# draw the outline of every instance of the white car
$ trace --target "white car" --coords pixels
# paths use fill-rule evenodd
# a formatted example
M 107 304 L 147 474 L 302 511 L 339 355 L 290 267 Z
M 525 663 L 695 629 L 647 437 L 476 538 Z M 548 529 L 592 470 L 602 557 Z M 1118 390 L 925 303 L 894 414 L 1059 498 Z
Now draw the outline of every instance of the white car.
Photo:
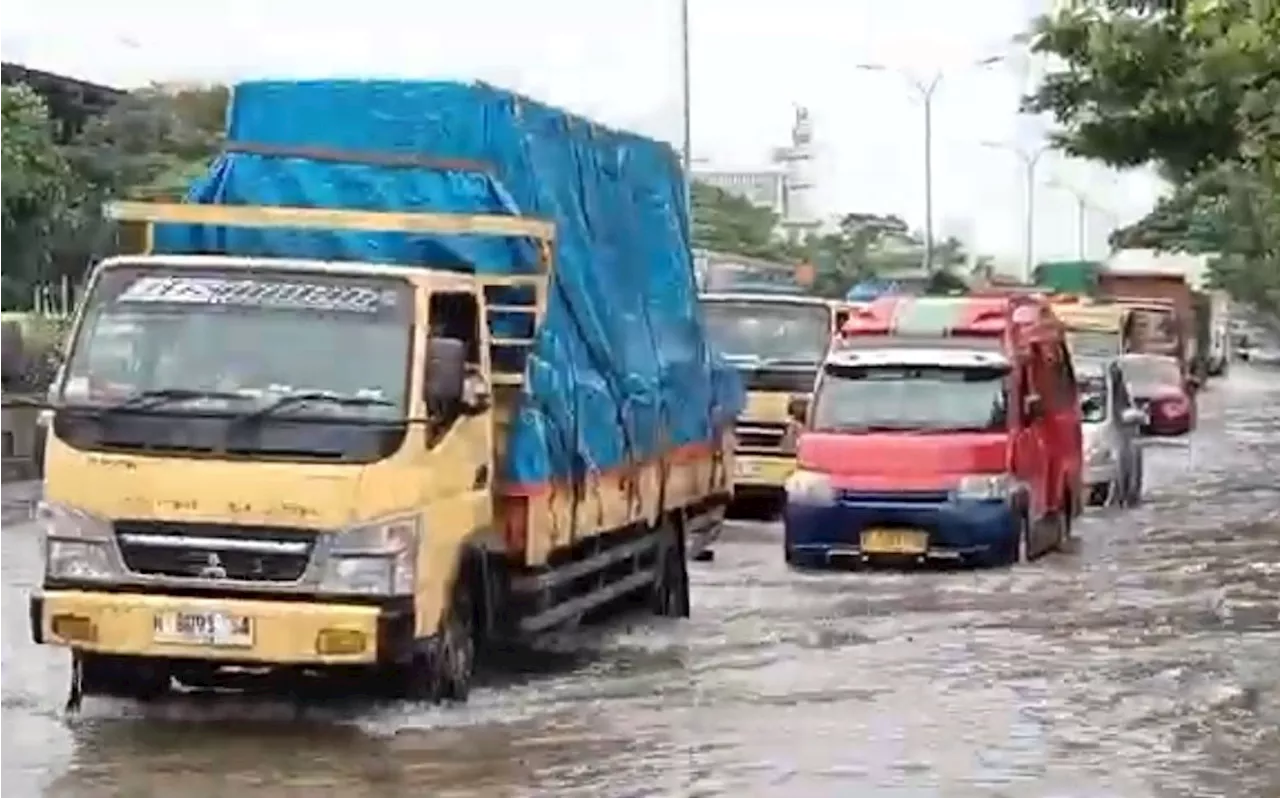
M 1146 413 L 1135 405 L 1118 366 L 1115 361 L 1096 364 L 1079 364 L 1077 368 L 1082 419 L 1082 438 L 1084 473 L 1088 504 L 1092 506 L 1134 506 L 1140 503 L 1143 483 L 1143 454 L 1139 440 L 1141 428 L 1146 421 Z

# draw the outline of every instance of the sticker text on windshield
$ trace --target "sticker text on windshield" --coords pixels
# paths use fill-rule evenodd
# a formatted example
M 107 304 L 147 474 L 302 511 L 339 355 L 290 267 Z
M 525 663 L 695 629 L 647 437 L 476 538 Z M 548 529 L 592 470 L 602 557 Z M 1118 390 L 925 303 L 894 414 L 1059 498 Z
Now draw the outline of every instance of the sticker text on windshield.
M 322 284 L 288 281 L 202 277 L 147 276 L 138 279 L 117 297 L 116 302 L 231 306 L 364 313 L 375 313 L 398 304 L 395 290 L 356 285 Z

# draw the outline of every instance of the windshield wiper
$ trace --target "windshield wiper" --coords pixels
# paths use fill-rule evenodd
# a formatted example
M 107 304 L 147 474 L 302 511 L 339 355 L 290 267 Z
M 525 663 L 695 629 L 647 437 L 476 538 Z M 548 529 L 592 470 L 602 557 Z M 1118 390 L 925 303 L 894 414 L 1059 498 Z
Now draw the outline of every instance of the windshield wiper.
M 242 400 L 250 398 L 244 394 L 224 391 L 213 391 L 171 387 L 144 391 L 101 409 L 105 411 L 134 410 L 145 410 L 170 401 L 186 401 L 200 399 Z
M 396 407 L 395 403 L 381 398 L 344 395 L 322 391 L 313 391 L 288 394 L 235 418 L 231 425 L 236 426 L 261 420 L 282 410 L 300 404 L 311 402 L 326 402 L 344 407 Z

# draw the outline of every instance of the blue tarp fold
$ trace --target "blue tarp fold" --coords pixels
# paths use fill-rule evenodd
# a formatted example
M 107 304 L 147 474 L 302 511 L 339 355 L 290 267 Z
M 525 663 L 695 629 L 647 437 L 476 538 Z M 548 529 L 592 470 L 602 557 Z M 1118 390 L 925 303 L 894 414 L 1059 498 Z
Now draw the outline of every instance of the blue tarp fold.
M 556 266 L 546 316 L 526 366 L 526 381 L 504 468 L 509 481 L 524 485 L 606 469 L 674 447 L 713 439 L 716 429 L 731 423 L 744 401 L 738 378 L 710 349 L 698 314 L 681 174 L 674 152 L 664 144 L 609 129 L 488 85 L 401 81 L 264 81 L 237 85 L 229 118 L 228 142 L 289 148 L 305 147 L 480 161 L 492 171 L 373 165 L 229 152 L 190 190 L 189 202 L 376 210 L 523 214 L 556 223 Z M 482 237 L 221 228 L 172 225 L 157 230 L 156 251 L 364 261 L 428 266 L 492 274 L 523 274 L 535 271 L 536 253 L 530 242 Z

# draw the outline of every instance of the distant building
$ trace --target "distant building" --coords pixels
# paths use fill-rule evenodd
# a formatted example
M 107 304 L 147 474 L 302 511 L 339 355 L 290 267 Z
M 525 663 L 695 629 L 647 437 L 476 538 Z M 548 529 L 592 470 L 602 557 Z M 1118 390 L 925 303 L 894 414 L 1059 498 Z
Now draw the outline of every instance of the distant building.
M 758 206 L 770 209 L 780 217 L 786 216 L 786 176 L 784 170 L 776 168 L 768 168 L 756 170 L 729 170 L 701 169 L 695 166 L 694 177 L 697 181 L 719 188 L 730 194 L 741 197 Z
M 816 184 L 813 127 L 807 108 L 796 107 L 789 146 L 775 148 L 772 153 L 773 165 L 756 169 L 730 170 L 701 167 L 694 161 L 693 174 L 695 180 L 717 187 L 776 213 L 784 230 L 791 232 L 818 229 L 822 223 L 816 212 L 814 198 Z
M 0 76 L 5 87 L 19 84 L 26 85 L 44 98 L 53 119 L 58 126 L 58 138 L 61 143 L 67 142 L 78 133 L 88 119 L 104 111 L 127 93 L 122 90 L 57 74 L 29 68 L 15 63 L 5 62 L 0 67 Z

